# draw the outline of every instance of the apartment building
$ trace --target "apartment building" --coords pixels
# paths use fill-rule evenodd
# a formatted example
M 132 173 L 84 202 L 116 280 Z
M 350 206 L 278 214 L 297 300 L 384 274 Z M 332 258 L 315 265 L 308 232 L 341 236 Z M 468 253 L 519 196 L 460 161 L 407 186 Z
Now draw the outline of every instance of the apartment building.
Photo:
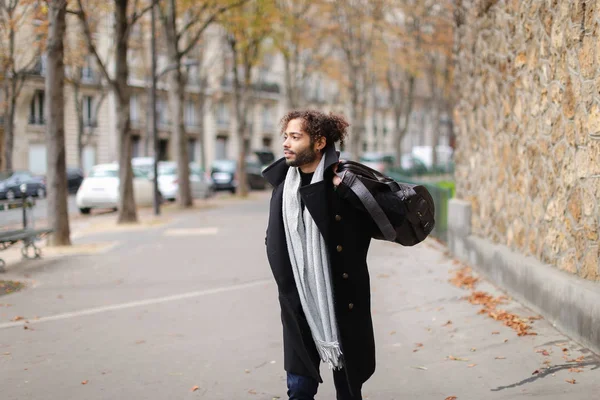
M 216 27 L 208 32 L 202 44 L 202 56 L 199 65 L 189 64 L 184 109 L 184 125 L 188 140 L 188 154 L 191 161 L 201 162 L 202 153 L 208 166 L 215 159 L 236 158 L 240 145 L 236 131 L 237 123 L 234 110 L 232 81 L 228 66 L 228 51 L 220 28 Z M 92 57 L 88 57 L 83 68 L 67 72 L 71 82 L 65 85 L 65 129 L 67 166 L 81 165 L 87 172 L 94 164 L 112 162 L 118 160 L 115 97 L 103 81 L 102 76 Z M 17 103 L 13 159 L 15 169 L 27 169 L 37 174 L 46 173 L 45 104 L 47 100 L 44 93 L 45 58 L 42 54 L 28 75 Z M 247 123 L 251 150 L 270 149 L 278 155 L 280 146 L 278 122 L 286 110 L 283 62 L 280 56 L 273 54 L 262 64 L 256 67 Z M 129 59 L 131 66 L 129 84 L 131 89 L 130 112 L 133 156 L 153 156 L 149 83 L 149 38 L 147 32 L 133 32 L 136 45 L 131 48 Z M 393 116 L 391 107 L 384 91 L 376 91 L 370 96 L 361 148 L 363 152 L 393 152 Z M 159 159 L 172 160 L 174 156 L 168 97 L 169 86 L 162 71 L 168 68 L 164 46 L 159 44 L 158 71 L 162 76 L 158 83 L 157 100 L 157 120 L 159 143 Z M 326 111 L 336 111 L 349 115 L 348 105 L 336 83 L 322 75 L 315 74 L 306 85 L 304 96 L 308 105 Z M 419 89 L 409 130 L 402 147 L 408 151 L 415 145 L 431 145 L 433 141 L 433 129 L 427 109 L 426 89 Z M 108 55 L 112 45 L 112 22 L 109 17 L 95 34 L 100 54 Z M 76 93 L 79 94 L 80 106 L 76 107 Z M 78 127 L 78 120 L 84 125 L 82 131 Z M 79 152 L 80 135 L 83 148 Z M 447 131 L 443 137 L 450 137 Z

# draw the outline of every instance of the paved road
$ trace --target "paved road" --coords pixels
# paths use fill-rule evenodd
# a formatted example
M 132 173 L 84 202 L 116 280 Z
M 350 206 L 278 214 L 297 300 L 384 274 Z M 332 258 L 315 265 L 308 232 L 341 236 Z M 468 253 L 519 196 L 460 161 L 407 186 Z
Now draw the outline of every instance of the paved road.
M 4 212 L 0 212 L 0 230 L 5 225 L 9 225 L 20 224 L 22 221 L 22 211 L 19 209 Z M 41 223 L 47 219 L 47 199 L 36 199 L 36 205 L 33 211 L 33 216 L 36 223 Z M 70 195 L 68 199 L 68 207 L 70 215 L 76 215 L 79 213 L 75 199 L 75 195 Z
M 176 399 L 195 398 L 225 400 L 286 398 L 277 292 L 264 253 L 267 200 L 265 192 L 246 202 L 225 198 L 218 207 L 180 214 L 167 214 L 167 225 L 78 232 L 78 245 L 109 244 L 115 245 L 101 254 L 53 258 L 11 266 L 4 279 L 23 279 L 31 286 L 22 292 L 0 297 L 0 370 L 2 399 Z M 387 243 L 374 242 L 370 255 L 372 298 L 377 344 L 378 370 L 365 386 L 363 395 L 370 400 L 414 399 L 443 400 L 452 395 L 462 400 L 534 398 L 571 400 L 597 398 L 600 389 L 599 358 L 552 328 L 544 319 L 533 324 L 537 336 L 518 337 L 512 329 L 478 312 L 479 308 L 462 299 L 470 292 L 448 284 L 449 270 L 457 268 L 435 241 L 430 241 L 411 249 Z M 330 372 L 323 366 L 324 385 L 319 389 L 318 399 L 334 399 Z M 526 317 L 534 313 L 513 302 L 506 309 Z M 579 364 L 564 360 L 583 357 L 581 374 L 568 371 Z M 493 286 L 483 282 L 477 289 L 499 294 Z M 25 317 L 29 323 L 10 321 L 18 317 Z M 575 384 L 565 382 L 574 378 Z

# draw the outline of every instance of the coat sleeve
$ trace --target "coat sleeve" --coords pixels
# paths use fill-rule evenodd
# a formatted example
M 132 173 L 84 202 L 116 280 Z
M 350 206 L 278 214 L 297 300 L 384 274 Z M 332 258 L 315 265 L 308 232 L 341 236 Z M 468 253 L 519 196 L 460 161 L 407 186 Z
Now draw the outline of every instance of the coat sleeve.
M 373 195 L 375 199 L 386 215 L 394 228 L 401 226 L 404 223 L 407 211 L 404 203 L 401 198 L 390 192 L 380 192 Z M 363 204 L 356 194 L 344 183 L 340 183 L 336 189 L 339 196 L 345 201 L 349 203 L 359 212 L 360 212 L 367 221 L 368 228 L 373 238 L 382 238 L 382 234 Z

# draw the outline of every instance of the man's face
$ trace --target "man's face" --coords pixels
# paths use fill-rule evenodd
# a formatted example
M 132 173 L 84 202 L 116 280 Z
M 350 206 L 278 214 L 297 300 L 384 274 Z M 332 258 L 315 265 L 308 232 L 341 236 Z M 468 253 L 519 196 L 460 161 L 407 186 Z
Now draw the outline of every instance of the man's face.
M 301 119 L 292 119 L 288 124 L 284 132 L 284 138 L 283 147 L 287 165 L 293 167 L 300 167 L 314 162 L 318 159 L 318 154 L 315 150 L 315 145 L 312 143 L 310 135 L 303 131 L 302 128 Z

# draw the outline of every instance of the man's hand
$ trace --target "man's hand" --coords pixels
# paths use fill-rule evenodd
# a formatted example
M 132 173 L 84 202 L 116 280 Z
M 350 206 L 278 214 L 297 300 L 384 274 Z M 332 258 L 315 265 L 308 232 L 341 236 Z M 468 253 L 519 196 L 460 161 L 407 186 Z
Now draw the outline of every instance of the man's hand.
M 335 164 L 333 167 L 334 176 L 333 177 L 333 183 L 334 187 L 337 187 L 342 181 L 343 180 L 339 177 L 337 175 L 338 164 Z

